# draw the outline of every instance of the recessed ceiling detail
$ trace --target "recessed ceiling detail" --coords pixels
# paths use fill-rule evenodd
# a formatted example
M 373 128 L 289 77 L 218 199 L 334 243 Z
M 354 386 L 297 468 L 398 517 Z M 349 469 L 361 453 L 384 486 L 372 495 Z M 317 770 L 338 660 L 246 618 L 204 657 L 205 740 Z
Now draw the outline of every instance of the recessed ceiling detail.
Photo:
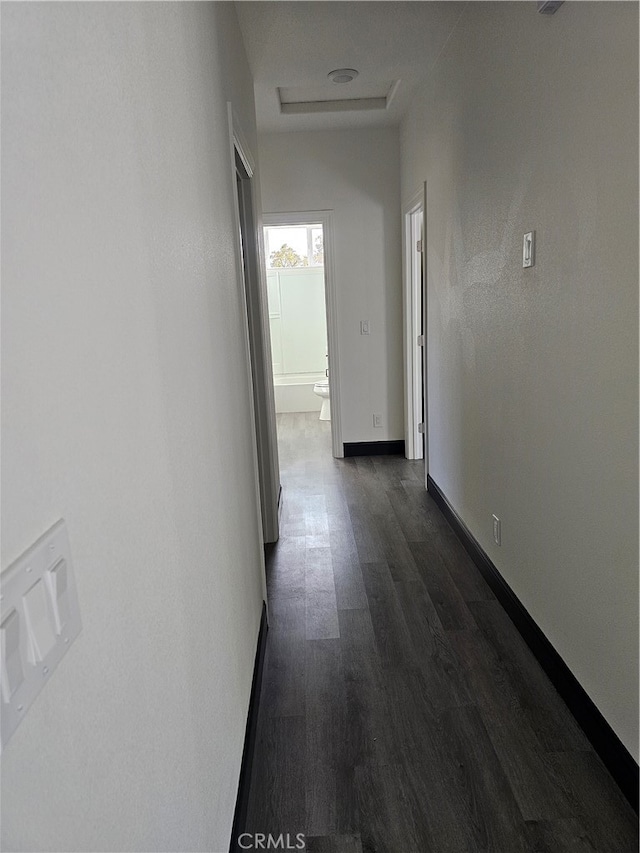
M 234 4 L 238 17 L 253 78 L 258 130 L 262 133 L 399 126 L 416 88 L 424 83 L 467 5 L 454 0 L 421 2 L 413 0 L 382 0 L 354 2 L 298 2 L 271 0 L 243 0 Z M 359 71 L 357 77 L 346 83 L 335 83 L 327 76 L 331 71 L 345 69 Z M 371 91 L 355 89 L 364 82 L 374 81 L 384 85 Z M 334 103 L 323 106 L 300 106 L 317 101 Z M 393 91 L 389 91 L 397 79 L 402 83 Z
M 278 94 L 281 114 L 302 114 L 374 110 L 386 110 L 390 105 L 399 85 L 399 80 L 392 81 L 372 82 L 360 80 L 339 86 L 329 83 L 320 86 L 300 87 L 278 87 Z

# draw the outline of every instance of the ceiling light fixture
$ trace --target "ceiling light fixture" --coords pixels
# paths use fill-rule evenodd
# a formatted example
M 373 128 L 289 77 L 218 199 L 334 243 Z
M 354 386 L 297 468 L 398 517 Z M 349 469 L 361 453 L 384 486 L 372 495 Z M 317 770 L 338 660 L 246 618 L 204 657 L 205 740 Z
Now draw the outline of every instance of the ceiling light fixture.
M 332 82 L 340 84 L 350 82 L 358 76 L 358 71 L 354 69 L 343 68 L 332 71 L 327 75 Z

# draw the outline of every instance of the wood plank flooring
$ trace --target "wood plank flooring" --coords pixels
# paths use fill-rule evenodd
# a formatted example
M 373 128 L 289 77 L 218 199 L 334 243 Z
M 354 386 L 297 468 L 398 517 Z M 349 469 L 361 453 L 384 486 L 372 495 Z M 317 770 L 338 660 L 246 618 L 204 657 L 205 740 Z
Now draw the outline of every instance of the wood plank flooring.
M 305 833 L 307 850 L 325 853 L 526 853 L 638 853 L 638 821 L 584 735 L 425 490 L 422 465 L 397 457 L 331 458 L 330 426 L 311 414 L 278 415 L 283 507 L 281 537 L 267 561 L 270 621 L 246 831 L 273 835 Z

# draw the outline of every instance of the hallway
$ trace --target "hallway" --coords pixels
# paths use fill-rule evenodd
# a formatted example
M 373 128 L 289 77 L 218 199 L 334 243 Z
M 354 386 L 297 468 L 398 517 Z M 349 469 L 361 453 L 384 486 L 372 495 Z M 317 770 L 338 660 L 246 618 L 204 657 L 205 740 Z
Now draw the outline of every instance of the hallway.
M 281 538 L 267 564 L 270 620 L 252 778 L 247 832 L 305 834 L 309 851 L 417 853 L 471 851 L 558 853 L 636 853 L 638 845 L 636 818 L 556 692 L 423 487 L 423 465 L 397 457 L 332 458 L 329 426 L 312 413 L 277 415 L 284 505 Z

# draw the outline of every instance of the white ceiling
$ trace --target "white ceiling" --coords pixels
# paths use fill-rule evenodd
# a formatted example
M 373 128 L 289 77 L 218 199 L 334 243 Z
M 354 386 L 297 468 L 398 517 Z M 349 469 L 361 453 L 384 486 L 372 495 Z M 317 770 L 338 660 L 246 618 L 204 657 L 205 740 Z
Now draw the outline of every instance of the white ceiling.
M 258 129 L 263 132 L 276 132 L 344 128 L 378 127 L 398 124 L 410 99 L 412 88 L 427 76 L 460 16 L 466 3 L 431 0 L 405 1 L 383 0 L 372 2 L 365 0 L 303 2 L 299 0 L 286 0 L 282 2 L 238 0 L 236 6 L 249 62 L 254 78 Z M 376 89 L 374 84 L 386 84 L 386 91 L 392 81 L 400 81 L 385 109 L 358 109 L 307 114 L 281 114 L 278 87 L 309 91 L 309 100 L 354 97 L 361 91 Z M 333 84 L 326 76 L 336 68 L 355 68 L 360 74 L 353 83 Z

